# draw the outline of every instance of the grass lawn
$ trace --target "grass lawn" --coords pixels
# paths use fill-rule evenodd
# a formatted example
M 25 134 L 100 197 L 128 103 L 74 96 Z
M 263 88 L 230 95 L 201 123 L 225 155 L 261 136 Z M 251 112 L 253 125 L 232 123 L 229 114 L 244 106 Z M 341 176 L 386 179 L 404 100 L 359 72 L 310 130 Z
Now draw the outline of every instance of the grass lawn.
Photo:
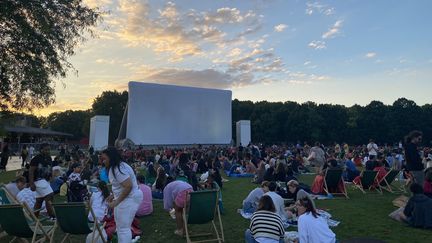
M 387 193 L 383 195 L 376 193 L 369 193 L 365 195 L 358 190 L 354 190 L 348 185 L 349 195 L 350 199 L 337 198 L 332 200 L 326 200 L 316 201 L 317 207 L 326 210 L 331 213 L 335 220 L 342 221 L 338 227 L 332 229 L 336 234 L 338 239 L 341 240 L 357 237 L 364 237 L 380 239 L 389 242 L 432 242 L 432 231 L 411 228 L 401 223 L 391 220 L 388 216 L 389 213 L 396 209 L 392 204 L 392 200 L 396 198 L 398 195 Z M 249 221 L 244 219 L 237 213 L 237 209 L 241 207 L 241 202 L 256 185 L 250 183 L 250 178 L 228 178 L 230 181 L 225 183 L 222 191 L 225 213 L 222 217 L 226 242 L 244 242 L 243 232 L 248 227 Z M 173 233 L 175 229 L 175 221 L 171 219 L 167 213 L 163 211 L 163 206 L 161 201 L 154 201 L 154 211 L 153 215 L 141 219 L 141 227 L 143 234 L 141 242 L 185 242 L 185 239 L 175 236 Z M 0 173 L 0 182 L 6 182 L 14 178 L 14 172 Z M 313 176 L 304 176 L 299 179 L 309 185 L 313 179 Z M 72 242 L 84 242 L 82 237 L 74 237 Z M 192 226 L 192 231 L 199 231 L 203 226 L 196 227 Z M 59 239 L 62 233 L 57 231 L 56 239 Z M 7 237 L 0 240 L 0 242 L 6 242 Z M 295 232 L 296 228 L 290 228 L 290 230 Z M 210 225 L 203 228 L 205 229 L 210 229 Z M 65 200 L 60 197 L 55 200 Z

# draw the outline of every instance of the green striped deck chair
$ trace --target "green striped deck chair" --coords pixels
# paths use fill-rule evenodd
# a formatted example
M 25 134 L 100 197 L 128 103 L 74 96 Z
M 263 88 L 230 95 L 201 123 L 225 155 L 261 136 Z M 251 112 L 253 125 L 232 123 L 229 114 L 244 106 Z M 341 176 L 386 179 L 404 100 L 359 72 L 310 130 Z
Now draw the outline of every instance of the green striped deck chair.
M 0 205 L 0 224 L 5 232 L 9 235 L 14 237 L 11 242 L 15 241 L 17 239 L 27 239 L 32 238 L 31 242 L 35 243 L 53 240 L 52 239 L 54 229 L 53 225 L 43 225 L 41 221 L 32 213 L 30 213 L 32 220 L 28 220 L 27 216 L 24 213 L 24 211 L 31 212 L 31 209 L 25 204 L 11 204 L 7 205 L 3 204 L 5 205 Z
M 218 190 L 203 190 L 189 193 L 190 197 L 190 200 L 187 207 L 183 211 L 183 217 L 186 237 L 187 243 L 198 242 L 207 242 L 214 241 L 223 242 L 224 238 L 223 227 L 221 219 L 220 212 L 218 205 Z M 214 231 L 215 235 L 211 233 L 191 235 L 189 233 L 189 229 L 191 225 L 204 224 L 210 223 L 211 221 Z M 204 236 L 216 236 L 216 238 L 208 239 L 204 240 L 192 241 L 191 238 L 198 237 L 202 237 Z M 219 222 L 219 227 L 220 233 L 215 223 L 215 217 Z
M 67 239 L 72 235 L 87 235 L 93 232 L 93 243 L 97 238 L 96 232 L 97 230 L 100 236 L 104 235 L 102 234 L 103 225 L 98 224 L 97 220 L 93 223 L 89 223 L 87 216 L 88 216 L 87 207 L 95 220 L 96 218 L 92 209 L 88 205 L 87 203 L 81 202 L 75 203 L 61 203 L 53 204 L 56 216 L 56 221 L 54 231 L 58 227 L 65 233 L 66 233 L 61 242 L 63 243 Z M 106 241 L 103 237 L 100 237 L 104 243 L 106 243 Z

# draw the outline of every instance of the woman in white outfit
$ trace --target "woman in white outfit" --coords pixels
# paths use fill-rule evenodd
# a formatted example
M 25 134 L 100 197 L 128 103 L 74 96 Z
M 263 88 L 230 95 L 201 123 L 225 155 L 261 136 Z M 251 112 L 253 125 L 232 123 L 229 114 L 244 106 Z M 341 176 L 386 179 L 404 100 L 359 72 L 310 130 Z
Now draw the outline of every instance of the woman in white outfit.
M 104 162 L 105 166 L 108 171 L 109 180 L 112 185 L 112 190 L 115 198 L 107 205 L 114 209 L 114 215 L 119 243 L 130 243 L 132 239 L 131 226 L 133 219 L 143 198 L 143 194 L 139 189 L 134 171 L 128 164 L 122 161 L 119 153 L 115 148 L 111 147 L 102 152 L 101 157 Z

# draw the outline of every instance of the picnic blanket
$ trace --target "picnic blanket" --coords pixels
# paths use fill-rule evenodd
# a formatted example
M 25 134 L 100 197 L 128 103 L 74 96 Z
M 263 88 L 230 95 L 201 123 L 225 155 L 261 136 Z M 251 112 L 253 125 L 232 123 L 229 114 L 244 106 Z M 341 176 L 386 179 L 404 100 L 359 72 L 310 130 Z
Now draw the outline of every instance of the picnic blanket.
M 393 205 L 400 208 L 401 207 L 405 207 L 409 199 L 407 196 L 402 195 L 398 197 L 392 201 Z
M 317 211 L 320 215 L 320 217 L 322 217 L 326 220 L 329 227 L 337 227 L 340 223 L 340 221 L 338 221 L 331 219 L 332 217 L 332 215 L 326 211 L 318 209 Z M 291 226 L 293 227 L 297 227 L 297 220 L 288 220 L 287 222 L 283 222 L 285 228 L 287 228 Z M 244 209 L 238 209 L 238 211 L 241 215 L 244 218 L 250 220 L 253 214 L 254 213 L 247 213 L 242 210 Z
M 254 174 L 244 173 L 230 173 L 230 171 L 228 170 L 226 170 L 225 173 L 228 177 L 254 177 Z

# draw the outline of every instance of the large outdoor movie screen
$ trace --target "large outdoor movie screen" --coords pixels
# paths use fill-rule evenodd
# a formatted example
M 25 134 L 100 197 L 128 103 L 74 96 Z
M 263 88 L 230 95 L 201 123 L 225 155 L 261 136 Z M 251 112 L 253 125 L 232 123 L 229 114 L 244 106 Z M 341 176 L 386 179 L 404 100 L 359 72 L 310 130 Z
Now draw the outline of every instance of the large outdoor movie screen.
M 136 82 L 129 82 L 129 94 L 126 137 L 130 139 L 137 145 L 179 145 L 202 144 L 230 144 L 232 137 L 232 129 L 231 102 L 232 92 L 227 90 L 220 90 L 157 84 Z

